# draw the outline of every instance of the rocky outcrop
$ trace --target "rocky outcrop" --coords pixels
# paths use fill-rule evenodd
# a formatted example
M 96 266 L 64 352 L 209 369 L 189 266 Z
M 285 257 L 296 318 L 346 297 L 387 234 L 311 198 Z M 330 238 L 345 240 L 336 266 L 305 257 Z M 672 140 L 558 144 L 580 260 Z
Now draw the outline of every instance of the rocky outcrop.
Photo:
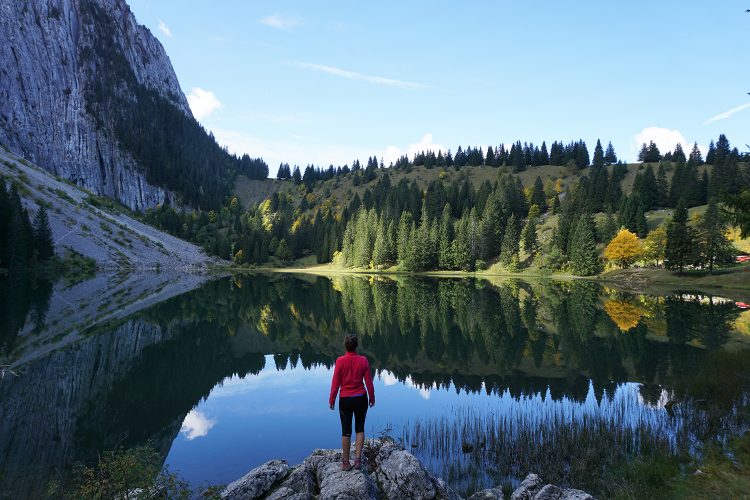
M 511 500 L 593 500 L 592 496 L 583 491 L 575 489 L 564 489 L 551 484 L 545 484 L 537 474 L 529 474 L 511 496 Z
M 298 466 L 290 467 L 285 461 L 277 460 L 269 462 L 251 471 L 240 479 L 232 483 L 222 492 L 221 497 L 228 500 L 271 499 L 277 500 L 288 499 L 300 500 L 307 499 L 373 499 L 396 498 L 445 499 L 460 499 L 458 495 L 423 467 L 417 459 L 393 441 L 376 439 L 366 442 L 363 457 L 363 466 L 361 470 L 341 471 L 341 450 L 316 450 Z
M 259 466 L 225 488 L 221 495 L 222 500 L 246 500 L 263 499 L 267 500 L 354 499 L 441 499 L 460 500 L 460 496 L 445 484 L 443 480 L 434 476 L 422 466 L 418 459 L 390 439 L 375 439 L 366 442 L 363 454 L 363 466 L 361 470 L 341 471 L 341 450 L 316 450 L 299 465 L 291 468 L 284 460 L 274 460 Z M 553 485 L 545 485 L 537 475 L 531 473 L 512 494 L 512 500 L 593 500 L 592 496 L 580 490 L 563 489 Z M 468 500 L 500 500 L 504 499 L 502 487 L 498 487 L 478 492 L 470 496 Z
M 92 83 L 107 65 L 122 64 L 139 85 L 154 91 L 184 113 L 190 115 L 188 104 L 164 49 L 150 31 L 138 23 L 124 0 L 0 0 L 0 142 L 6 147 L 49 171 L 95 193 L 115 198 L 132 209 L 140 210 L 173 198 L 169 192 L 147 182 L 143 169 L 121 146 L 91 107 Z M 117 60 L 103 60 L 99 39 L 104 25 L 117 28 L 106 34 L 118 56 Z M 97 22 L 90 14 L 94 11 L 107 16 L 108 23 Z

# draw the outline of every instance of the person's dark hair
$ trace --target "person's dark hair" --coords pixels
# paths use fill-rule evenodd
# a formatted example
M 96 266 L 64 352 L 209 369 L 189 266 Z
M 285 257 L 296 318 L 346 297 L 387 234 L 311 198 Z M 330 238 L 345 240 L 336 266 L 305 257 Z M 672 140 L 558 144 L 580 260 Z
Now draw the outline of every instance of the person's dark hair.
M 354 334 L 350 334 L 346 335 L 344 344 L 346 349 L 348 352 L 352 352 L 356 351 L 358 344 L 358 337 Z

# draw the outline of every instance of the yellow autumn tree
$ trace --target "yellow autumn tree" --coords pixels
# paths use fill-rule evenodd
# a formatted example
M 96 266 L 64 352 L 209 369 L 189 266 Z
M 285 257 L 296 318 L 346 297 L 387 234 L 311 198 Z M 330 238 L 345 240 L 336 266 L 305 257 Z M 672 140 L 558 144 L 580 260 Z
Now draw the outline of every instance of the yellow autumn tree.
M 623 228 L 615 236 L 606 247 L 604 251 L 605 258 L 611 262 L 615 262 L 623 268 L 629 267 L 641 254 L 641 242 L 635 234 L 628 230 Z
M 662 226 L 659 227 L 649 232 L 644 241 L 641 255 L 644 260 L 655 262 L 657 266 L 663 261 L 665 257 L 667 237 L 665 228 Z
M 626 332 L 637 326 L 644 314 L 642 310 L 634 305 L 624 301 L 614 299 L 606 302 L 604 305 L 605 310 L 612 320 L 622 332 Z

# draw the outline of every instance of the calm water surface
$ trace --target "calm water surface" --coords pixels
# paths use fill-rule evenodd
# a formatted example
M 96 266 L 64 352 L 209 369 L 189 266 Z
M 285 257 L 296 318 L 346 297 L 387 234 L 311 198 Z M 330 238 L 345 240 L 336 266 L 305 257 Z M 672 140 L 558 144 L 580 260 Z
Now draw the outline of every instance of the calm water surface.
M 692 405 L 691 401 L 718 392 L 704 379 L 717 376 L 717 367 L 747 362 L 750 317 L 732 300 L 683 292 L 661 297 L 626 294 L 587 283 L 497 282 L 451 279 L 392 279 L 343 276 L 334 278 L 254 275 L 222 279 L 132 315 L 87 329 L 76 342 L 55 345 L 55 318 L 48 315 L 50 286 L 20 290 L 2 282 L 0 323 L 4 358 L 9 362 L 44 347 L 50 351 L 18 367 L 19 377 L 5 376 L 0 386 L 0 490 L 8 497 L 33 497 L 75 462 L 90 462 L 103 450 L 149 444 L 161 452 L 167 467 L 195 485 L 227 483 L 273 457 L 298 463 L 314 449 L 340 445 L 338 415 L 326 407 L 332 369 L 345 333 L 356 332 L 375 372 L 376 407 L 368 413 L 366 431 L 369 436 L 386 434 L 400 440 L 433 470 L 462 492 L 520 478 L 530 469 L 575 482 L 575 449 L 610 450 L 596 460 L 637 453 L 645 446 L 697 453 L 703 439 L 728 437 L 746 426 L 747 392 L 742 383 L 724 379 L 715 404 Z M 555 459 L 555 449 L 574 454 Z

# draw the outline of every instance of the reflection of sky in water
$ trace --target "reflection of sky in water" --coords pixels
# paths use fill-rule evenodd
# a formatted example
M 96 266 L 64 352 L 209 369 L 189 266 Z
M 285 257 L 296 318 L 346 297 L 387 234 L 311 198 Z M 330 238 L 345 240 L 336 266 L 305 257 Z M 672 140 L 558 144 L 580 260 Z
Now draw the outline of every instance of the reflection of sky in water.
M 228 378 L 214 388 L 207 399 L 198 404 L 186 417 L 167 457 L 167 466 L 194 484 L 223 484 L 238 478 L 251 469 L 271 459 L 282 458 L 293 464 L 298 463 L 315 448 L 334 448 L 340 446 L 340 428 L 338 414 L 327 407 L 331 370 L 321 366 L 306 370 L 301 367 L 277 371 L 272 355 L 267 357 L 265 367 L 258 375 Z M 540 425 L 556 414 L 570 420 L 593 414 L 604 415 L 625 410 L 627 421 L 637 422 L 636 415 L 659 420 L 665 417 L 663 409 L 644 407 L 639 397 L 637 384 L 624 384 L 615 392 L 613 400 L 599 405 L 591 389 L 584 405 L 566 399 L 555 401 L 548 395 L 533 395 L 517 400 L 508 393 L 497 395 L 456 393 L 454 386 L 447 390 L 419 387 L 408 378 L 402 383 L 390 372 L 382 371 L 375 378 L 377 406 L 368 412 L 366 434 L 371 438 L 387 427 L 392 426 L 392 436 L 402 436 L 402 429 L 415 421 L 444 416 L 449 419 L 455 417 L 457 409 L 469 409 L 475 415 L 483 415 L 488 418 L 502 418 L 512 414 Z

